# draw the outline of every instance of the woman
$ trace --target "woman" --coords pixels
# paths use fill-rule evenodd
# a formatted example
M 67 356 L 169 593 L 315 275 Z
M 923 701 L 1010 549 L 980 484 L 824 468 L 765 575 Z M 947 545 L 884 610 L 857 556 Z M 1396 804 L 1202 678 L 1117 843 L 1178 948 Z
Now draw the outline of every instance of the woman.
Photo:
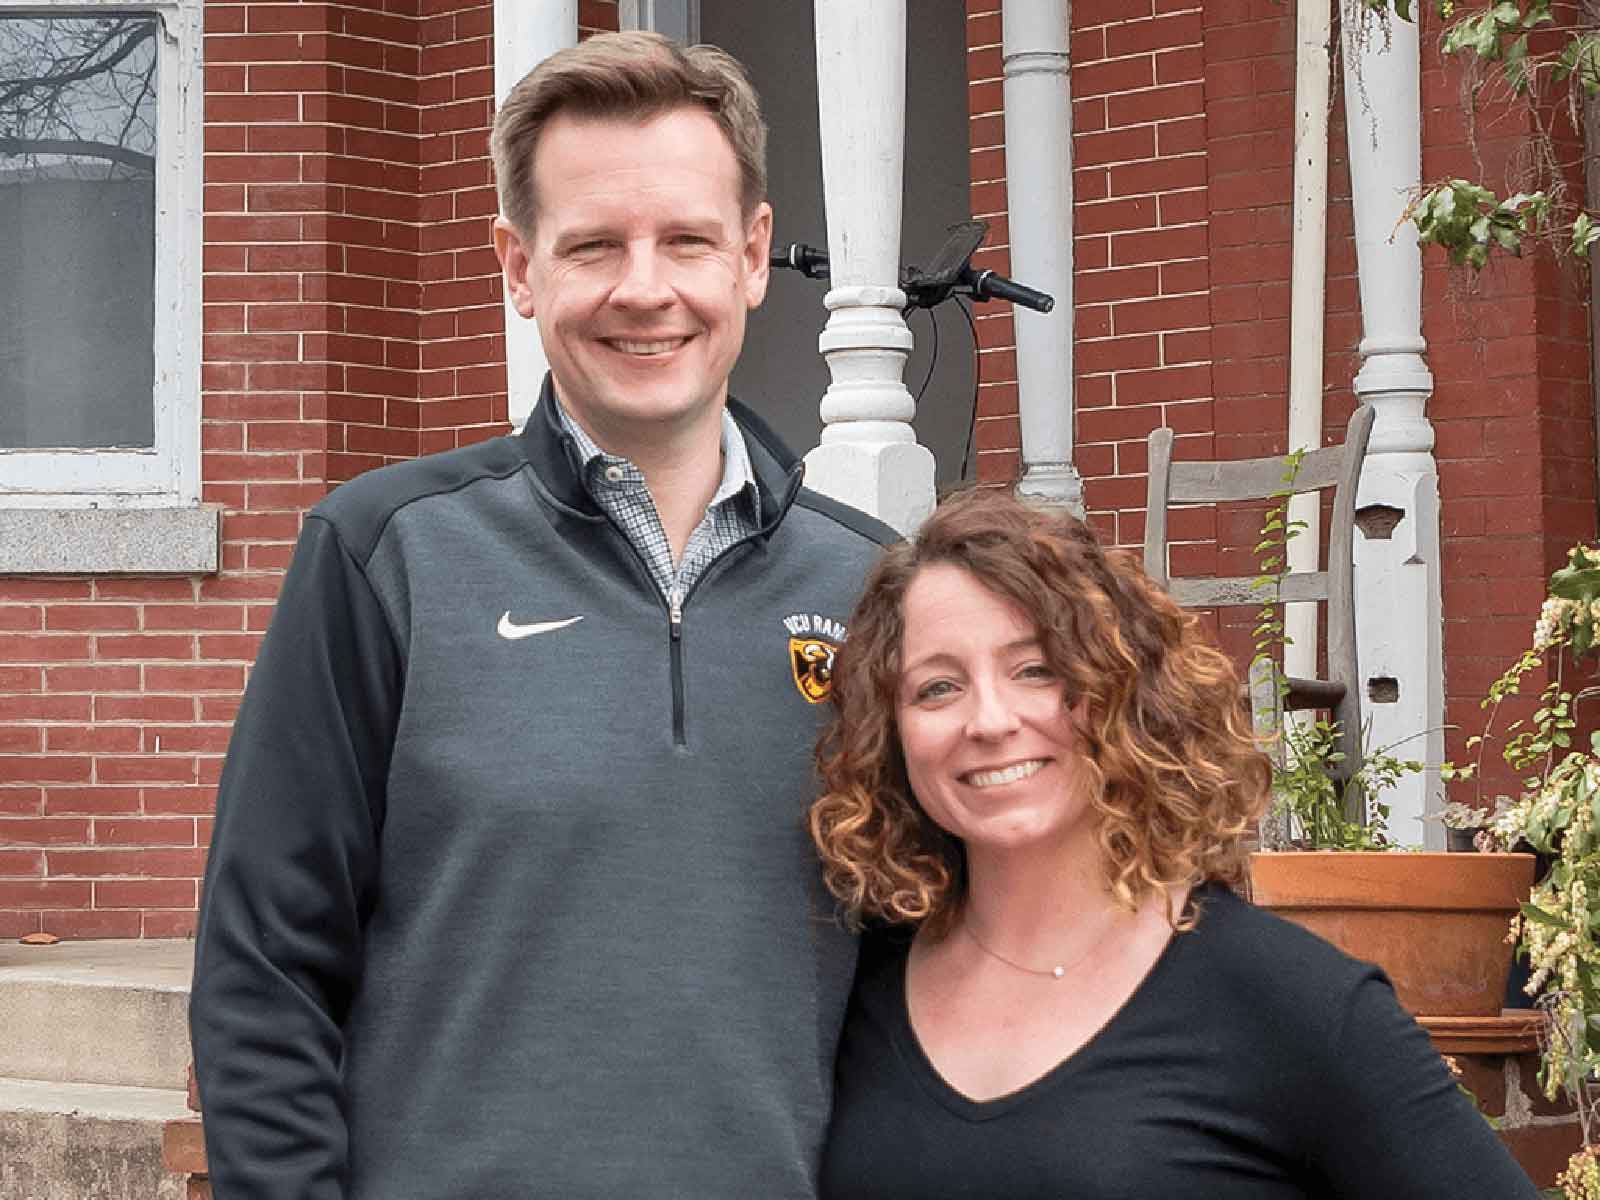
M 1251 740 L 1232 666 L 1127 558 L 1104 552 L 1084 524 L 992 493 L 968 493 L 944 503 L 912 542 L 893 547 L 869 579 L 833 674 L 837 712 L 818 753 L 826 792 L 810 816 L 830 886 L 852 920 L 912 927 L 915 935 L 869 937 L 839 1052 L 835 1109 L 822 1175 L 827 1200 L 953 1197 L 1203 1198 L 1529 1198 L 1537 1193 L 1454 1083 L 1426 1036 L 1398 1006 L 1382 973 L 1234 897 L 1245 871 L 1244 837 L 1268 801 L 1270 768 Z

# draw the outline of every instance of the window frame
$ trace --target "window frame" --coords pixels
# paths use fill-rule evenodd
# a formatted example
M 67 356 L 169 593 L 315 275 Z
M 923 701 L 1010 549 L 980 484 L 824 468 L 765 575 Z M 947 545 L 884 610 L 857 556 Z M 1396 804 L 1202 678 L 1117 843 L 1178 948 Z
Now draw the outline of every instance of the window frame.
M 46 17 L 99 16 L 111 11 L 158 17 L 156 111 L 153 446 L 146 448 L 0 449 L 0 508 L 162 508 L 194 506 L 200 499 L 200 451 L 201 271 L 203 236 L 203 141 L 204 97 L 202 0 L 0 0 L 0 13 Z
M 694 44 L 700 41 L 699 0 L 619 0 L 619 27 L 624 30 L 641 29 L 658 32 L 685 44 Z

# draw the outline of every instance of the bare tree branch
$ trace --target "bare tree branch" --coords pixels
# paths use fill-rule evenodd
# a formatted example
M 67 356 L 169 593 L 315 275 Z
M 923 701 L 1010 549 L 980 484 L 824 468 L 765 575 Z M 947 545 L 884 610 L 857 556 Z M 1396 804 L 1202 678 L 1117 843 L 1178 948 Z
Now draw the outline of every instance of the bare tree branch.
M 139 93 L 128 106 L 128 115 L 115 141 L 119 145 L 126 145 L 128 133 L 140 115 L 140 106 L 150 94 L 154 80 L 156 61 L 153 55 L 150 62 L 142 77 Z
M 154 36 L 155 26 L 153 22 L 139 21 L 134 27 L 134 31 L 107 57 L 62 73 L 20 80 L 13 83 L 0 93 L 0 105 L 7 104 L 34 88 L 59 88 L 69 83 L 84 80 L 109 70 L 132 53 L 140 45 Z M 89 53 L 99 53 L 126 25 L 122 23 L 109 31 L 106 38 Z
M 122 146 L 86 140 L 43 138 L 39 139 L 0 137 L 0 154 L 20 155 L 54 154 L 108 159 L 137 169 L 152 175 L 155 169 L 155 157 Z

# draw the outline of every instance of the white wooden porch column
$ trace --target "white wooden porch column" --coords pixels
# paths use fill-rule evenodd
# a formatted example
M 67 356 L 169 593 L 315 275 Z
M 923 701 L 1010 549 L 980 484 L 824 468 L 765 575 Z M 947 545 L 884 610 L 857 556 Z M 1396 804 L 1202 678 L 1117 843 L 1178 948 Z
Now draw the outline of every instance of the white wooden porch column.
M 577 0 L 494 0 L 494 59 L 496 104 L 502 103 L 512 87 L 541 61 L 561 49 L 577 43 Z M 536 322 L 521 317 L 512 306 L 508 291 L 504 298 L 509 418 L 514 427 L 523 425 L 534 406 L 547 366 Z
M 1363 328 L 1359 349 L 1364 362 L 1353 384 L 1358 397 L 1375 405 L 1376 415 L 1358 496 L 1355 548 L 1358 661 L 1364 692 L 1362 706 L 1372 748 L 1396 745 L 1395 753 L 1431 764 L 1423 775 L 1409 777 L 1391 797 L 1390 828 L 1397 840 L 1443 848 L 1443 828 L 1418 823 L 1422 812 L 1437 806 L 1438 765 L 1443 753 L 1443 685 L 1439 507 L 1433 431 L 1425 409 L 1433 388 L 1421 331 L 1422 258 L 1412 228 L 1395 226 L 1421 173 L 1420 56 L 1417 24 L 1395 18 L 1385 32 L 1347 0 L 1344 10 L 1345 97 Z
M 898 284 L 905 111 L 906 0 L 815 0 L 815 15 L 821 149 L 831 277 L 824 303 L 830 314 L 818 344 L 833 378 L 819 406 L 824 426 L 819 445 L 805 456 L 810 486 L 882 519 L 902 532 L 912 532 L 932 510 L 934 499 L 934 458 L 917 440 L 910 424 L 916 405 L 901 376 L 914 340 L 900 312 L 906 299 Z
M 1009 234 L 1013 275 L 1053 296 L 1057 304 L 1049 314 L 1014 308 L 1023 473 L 1015 489 L 1020 495 L 1064 506 L 1081 516 L 1083 512 L 1083 481 L 1072 461 L 1074 439 L 1072 245 L 1072 177 L 1069 36 L 1070 0 L 1002 0 L 1002 34 Z

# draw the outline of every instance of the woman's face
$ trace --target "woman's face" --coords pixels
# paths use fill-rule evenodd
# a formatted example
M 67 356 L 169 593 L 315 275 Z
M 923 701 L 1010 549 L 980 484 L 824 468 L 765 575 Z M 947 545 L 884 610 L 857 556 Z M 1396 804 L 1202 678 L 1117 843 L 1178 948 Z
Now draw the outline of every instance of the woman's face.
M 1088 799 L 1075 722 L 1082 716 L 1082 702 L 1069 709 L 1063 683 L 1045 662 L 1036 625 L 1018 606 L 982 585 L 969 571 L 946 563 L 923 567 L 910 582 L 903 604 L 902 666 L 895 706 L 900 741 L 911 788 L 931 820 L 967 844 L 968 852 L 1059 849 L 1092 831 L 1092 807 Z

